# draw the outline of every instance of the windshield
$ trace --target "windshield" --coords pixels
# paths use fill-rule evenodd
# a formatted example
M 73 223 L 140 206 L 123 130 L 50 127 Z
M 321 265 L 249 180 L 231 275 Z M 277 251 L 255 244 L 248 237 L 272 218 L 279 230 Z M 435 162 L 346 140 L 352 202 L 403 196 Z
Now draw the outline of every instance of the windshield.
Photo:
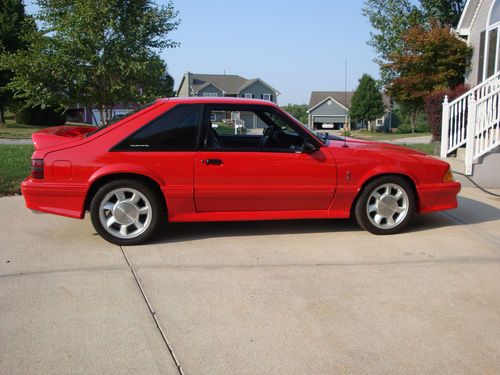
M 117 115 L 113 117 L 109 123 L 101 127 L 97 127 L 97 129 L 89 133 L 87 133 L 86 137 L 90 136 L 112 125 L 141 111 L 151 106 L 157 102 L 155 101 L 154 101 L 139 107 L 139 108 L 130 111 L 124 114 Z

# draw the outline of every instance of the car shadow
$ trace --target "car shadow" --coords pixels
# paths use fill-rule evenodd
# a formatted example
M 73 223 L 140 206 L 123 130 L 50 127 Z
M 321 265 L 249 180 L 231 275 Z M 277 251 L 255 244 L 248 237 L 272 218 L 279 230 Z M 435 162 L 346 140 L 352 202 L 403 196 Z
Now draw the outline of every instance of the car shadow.
M 172 243 L 220 237 L 258 236 L 271 235 L 304 234 L 334 232 L 358 232 L 362 231 L 353 220 L 347 219 L 339 219 L 331 220 L 323 219 L 307 220 L 281 220 L 259 221 L 212 222 L 172 223 L 164 224 L 157 233 L 150 243 Z
M 336 233 L 349 232 L 358 233 L 364 231 L 351 219 L 318 219 L 314 220 L 284 220 L 260 221 L 212 222 L 174 223 L 165 223 L 150 242 L 152 244 L 181 242 L 221 237 L 236 237 L 274 235 L 303 234 L 324 233 L 329 232 Z M 410 233 L 445 227 L 480 223 L 500 220 L 500 209 L 477 200 L 463 197 L 459 197 L 459 205 L 457 209 L 420 215 L 415 215 L 414 219 L 402 233 Z
M 468 224 L 477 224 L 487 222 L 500 220 L 500 209 L 491 205 L 485 203 L 474 199 L 459 196 L 459 201 L 458 208 L 448 211 L 452 215 L 456 217 L 460 220 Z M 497 200 L 500 202 L 500 198 L 494 198 Z

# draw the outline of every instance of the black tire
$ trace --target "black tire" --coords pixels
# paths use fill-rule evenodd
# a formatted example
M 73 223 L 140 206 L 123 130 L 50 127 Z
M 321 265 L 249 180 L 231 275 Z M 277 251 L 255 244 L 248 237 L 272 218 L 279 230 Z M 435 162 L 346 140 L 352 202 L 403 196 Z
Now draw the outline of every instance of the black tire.
M 378 178 L 366 185 L 356 202 L 354 211 L 356 221 L 360 227 L 374 234 L 381 235 L 386 235 L 398 233 L 411 221 L 415 211 L 415 195 L 414 190 L 410 184 L 402 177 L 389 175 Z M 398 187 L 405 192 L 400 200 L 392 196 L 393 201 L 396 201 L 397 209 L 401 209 L 405 201 L 407 209 L 401 218 L 398 217 L 403 213 L 395 213 L 387 215 L 395 222 L 392 227 L 387 218 L 383 218 L 378 226 L 375 222 L 379 211 L 369 213 L 368 204 L 370 198 L 370 206 L 382 207 L 380 209 L 387 209 L 375 203 L 377 198 L 372 197 L 372 193 L 388 190 L 393 185 Z M 393 189 L 394 194 L 400 191 Z M 390 211 L 389 206 L 384 205 Z M 405 197 L 406 193 L 407 201 Z
M 127 179 L 121 179 L 106 184 L 98 190 L 91 201 L 90 210 L 91 221 L 98 234 L 107 241 L 117 245 L 137 245 L 146 242 L 154 233 L 160 222 L 162 206 L 160 198 L 155 191 L 145 184 L 139 181 Z M 135 215 L 137 224 L 134 223 L 121 225 L 118 221 L 107 229 L 101 221 L 106 219 L 106 213 L 113 217 L 113 220 L 120 215 L 126 220 L 133 219 L 122 209 L 120 213 L 115 210 L 118 200 L 112 211 L 110 210 L 100 212 L 101 204 L 105 204 L 104 200 L 111 202 L 114 192 L 123 192 L 125 197 L 135 191 L 138 192 L 137 197 L 142 196 L 136 204 L 129 202 L 129 207 L 141 209 L 147 208 L 147 213 L 143 214 L 133 211 L 131 215 Z M 128 225 L 123 236 L 126 238 L 118 237 L 123 234 L 112 232 L 119 232 L 118 227 L 126 226 Z M 131 233 L 127 233 L 128 228 L 136 228 L 137 234 Z M 127 204 L 124 200 L 121 204 Z M 139 226 L 143 220 L 142 227 Z

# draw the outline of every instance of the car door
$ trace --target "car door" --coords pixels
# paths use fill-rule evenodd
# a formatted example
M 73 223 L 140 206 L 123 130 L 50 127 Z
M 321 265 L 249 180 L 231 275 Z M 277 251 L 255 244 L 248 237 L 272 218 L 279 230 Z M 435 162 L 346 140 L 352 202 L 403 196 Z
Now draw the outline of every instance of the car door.
M 307 134 L 289 119 L 269 107 L 255 108 L 251 111 L 256 118 L 251 126 L 245 125 L 246 131 L 238 142 L 235 137 L 231 122 L 212 124 L 210 112 L 216 109 L 220 111 L 221 107 L 213 108 L 207 105 L 205 115 L 206 142 L 204 147 L 198 152 L 195 162 L 195 203 L 197 212 L 252 211 L 315 210 L 327 210 L 333 198 L 336 181 L 336 170 L 334 160 L 328 151 L 321 147 L 305 152 L 295 144 L 285 147 L 260 144 L 268 126 L 276 126 L 281 129 L 287 127 L 286 136 L 292 137 L 296 143 L 307 138 Z M 228 128 L 231 135 L 224 139 L 224 134 L 218 134 L 221 145 L 210 144 L 210 133 L 213 125 L 216 132 L 221 133 L 223 125 Z M 232 107 L 223 108 L 228 112 L 236 110 L 248 112 L 248 108 L 236 108 Z M 244 137 L 252 137 L 246 142 L 242 142 Z M 275 124 L 277 118 L 282 124 Z

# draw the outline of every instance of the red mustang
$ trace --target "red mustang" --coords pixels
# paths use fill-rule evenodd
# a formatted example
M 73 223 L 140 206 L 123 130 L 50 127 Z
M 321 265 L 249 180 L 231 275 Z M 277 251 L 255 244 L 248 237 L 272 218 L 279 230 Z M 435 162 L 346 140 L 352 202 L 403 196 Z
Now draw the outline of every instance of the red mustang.
M 375 234 L 391 234 L 400 231 L 410 220 L 415 212 L 421 213 L 456 208 L 460 184 L 454 181 L 449 164 L 419 152 L 389 144 L 338 138 L 315 134 L 272 103 L 259 100 L 232 98 L 171 98 L 158 100 L 104 128 L 64 126 L 46 129 L 34 134 L 35 151 L 32 158 L 32 175 L 21 184 L 27 207 L 34 210 L 82 219 L 86 211 L 90 211 L 92 222 L 97 232 L 108 241 L 122 245 L 140 244 L 149 238 L 164 218 L 174 222 L 332 218 L 347 218 L 354 216 L 360 226 Z

